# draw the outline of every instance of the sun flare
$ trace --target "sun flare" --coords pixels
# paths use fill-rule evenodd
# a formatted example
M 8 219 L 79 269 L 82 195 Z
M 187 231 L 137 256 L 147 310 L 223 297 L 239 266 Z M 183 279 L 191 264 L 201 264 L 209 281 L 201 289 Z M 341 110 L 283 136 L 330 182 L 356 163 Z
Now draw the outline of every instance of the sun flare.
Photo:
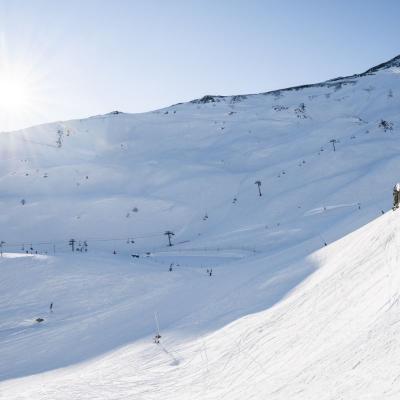
M 0 55 L 0 131 L 6 131 L 21 128 L 32 123 L 36 115 L 41 114 L 41 110 L 44 109 L 43 104 L 43 79 L 40 79 L 41 75 L 32 67 L 32 63 L 26 62 L 15 63 L 5 62 L 1 63 L 1 53 Z
M 4 112 L 12 112 L 25 111 L 26 108 L 30 106 L 30 97 L 31 97 L 29 85 L 23 77 L 13 76 L 12 74 L 6 75 L 0 77 L 0 109 Z

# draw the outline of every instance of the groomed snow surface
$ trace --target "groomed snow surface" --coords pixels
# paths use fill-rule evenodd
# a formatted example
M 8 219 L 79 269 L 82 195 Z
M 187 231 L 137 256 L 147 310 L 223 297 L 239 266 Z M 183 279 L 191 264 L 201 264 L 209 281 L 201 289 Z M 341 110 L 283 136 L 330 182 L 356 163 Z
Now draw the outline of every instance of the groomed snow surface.
M 399 287 L 400 212 L 390 212 L 366 226 L 271 277 L 270 271 L 275 265 L 272 259 L 254 257 L 253 261 L 222 264 L 215 268 L 211 277 L 200 267 L 181 266 L 171 272 L 154 264 L 129 265 L 123 260 L 91 258 L 81 259 L 27 258 L 3 259 L 1 263 L 2 275 L 1 373 L 3 379 L 34 373 L 40 374 L 3 381 L 1 385 L 1 399 L 233 399 L 255 398 L 286 399 L 398 398 L 400 387 L 400 322 Z M 284 288 L 290 286 L 293 274 L 311 270 L 316 271 L 278 302 Z M 159 345 L 151 341 L 155 331 L 153 316 L 155 309 L 158 314 L 162 337 Z M 47 302 L 55 299 L 53 314 L 46 311 Z M 32 321 L 39 315 L 46 320 L 39 324 Z M 265 310 L 251 314 L 247 313 L 257 308 Z M 108 353 L 91 358 L 107 349 Z
M 81 399 L 299 399 L 310 400 L 363 399 L 399 399 L 400 390 L 400 270 L 400 211 L 391 211 L 391 188 L 400 177 L 399 127 L 400 85 L 397 66 L 304 89 L 243 97 L 214 98 L 141 115 L 115 114 L 42 126 L 0 135 L 0 159 L 2 256 L 0 262 L 0 399 L 68 400 Z M 89 252 L 72 252 L 68 242 L 75 237 L 78 249 L 87 240 Z M 152 342 L 156 331 L 156 314 L 162 336 L 159 345 Z M 167 246 L 166 230 L 173 230 L 173 247 Z M 257 180 L 261 181 L 262 196 L 258 195 Z M 329 140 L 336 139 L 336 152 Z

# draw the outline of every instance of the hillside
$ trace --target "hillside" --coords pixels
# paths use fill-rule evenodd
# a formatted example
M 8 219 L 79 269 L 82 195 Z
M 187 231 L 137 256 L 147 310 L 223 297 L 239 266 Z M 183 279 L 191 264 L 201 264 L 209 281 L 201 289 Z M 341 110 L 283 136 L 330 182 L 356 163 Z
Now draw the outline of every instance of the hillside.
M 173 323 L 162 331 L 161 345 L 155 345 L 146 337 L 98 358 L 73 366 L 26 378 L 6 381 L 0 385 L 4 398 L 23 399 L 122 399 L 132 396 L 136 399 L 240 399 L 246 398 L 297 399 L 379 398 L 396 399 L 400 388 L 398 371 L 399 347 L 399 292 L 400 276 L 398 269 L 400 239 L 397 213 L 389 213 L 357 231 L 308 257 L 301 263 L 313 265 L 316 271 L 284 299 L 269 309 L 240 318 L 220 329 L 214 330 L 213 320 L 246 304 L 246 300 L 263 292 L 265 305 L 272 287 L 265 264 L 259 261 L 258 266 L 249 265 L 252 280 L 244 280 L 243 267 L 220 267 L 213 282 L 192 269 L 178 274 L 168 300 L 174 304 L 189 304 L 192 309 L 190 317 L 174 321 L 181 310 L 174 309 L 168 316 L 163 315 L 164 322 Z M 115 335 L 125 335 L 134 338 L 143 323 L 150 323 L 151 311 L 144 307 L 137 311 L 137 297 L 120 304 L 116 300 L 119 295 L 102 299 L 102 312 L 66 319 L 61 305 L 60 315 L 50 315 L 46 324 L 39 327 L 25 327 L 23 335 L 31 335 L 32 351 L 22 353 L 17 340 L 13 352 L 21 366 L 25 360 L 24 354 L 33 354 L 50 369 L 49 353 L 56 351 L 67 362 L 72 351 L 106 340 L 115 340 Z M 143 285 L 154 294 L 152 301 L 165 294 L 159 292 L 159 284 L 171 291 L 171 281 L 153 269 L 144 268 L 135 271 L 119 266 L 116 278 L 113 273 L 107 288 L 90 279 L 92 287 L 109 295 L 114 282 L 123 277 L 123 290 L 129 289 L 141 292 L 135 285 Z M 85 272 L 81 266 L 81 274 L 95 274 L 102 283 L 104 276 L 104 267 L 97 271 L 88 266 Z M 202 294 L 208 296 L 209 304 L 197 310 L 193 307 L 200 301 Z M 71 348 L 54 349 L 62 334 Z M 74 292 L 76 305 L 86 304 L 81 290 L 78 296 Z M 29 268 L 46 274 L 48 268 L 37 264 Z M 226 278 L 238 286 L 233 290 L 226 290 Z M 183 281 L 189 291 L 185 292 L 179 285 Z M 202 332 L 201 328 L 208 324 L 209 332 Z M 213 299 L 218 287 L 220 298 Z M 68 312 L 75 308 L 70 302 Z M 13 361 L 3 358 L 10 366 Z M 141 305 L 147 305 L 140 296 Z M 141 313 L 146 317 L 140 322 Z M 105 323 L 109 317 L 112 323 Z
M 269 249 L 272 235 L 275 243 L 277 230 L 285 246 L 312 238 L 318 233 L 326 232 L 328 242 L 367 222 L 390 206 L 390 190 L 397 177 L 398 146 L 399 66 L 394 66 L 358 76 L 339 79 L 308 87 L 256 95 L 225 97 L 207 96 L 203 99 L 144 114 L 113 113 L 87 119 L 45 125 L 0 135 L 1 206 L 3 211 L 0 223 L 3 240 L 9 243 L 61 241 L 61 245 L 73 237 L 80 240 L 152 236 L 136 243 L 141 249 L 166 244 L 162 233 L 168 229 L 176 233 L 176 241 L 198 241 L 204 237 L 234 246 L 243 240 L 243 231 L 247 231 L 246 244 L 252 248 Z M 261 180 L 263 196 L 259 198 L 255 180 Z M 336 153 L 332 151 L 332 139 L 338 140 Z M 361 203 L 361 212 L 357 212 L 357 203 Z
M 48 124 L 0 135 L 1 231 L 4 255 L 0 262 L 0 380 L 0 398 L 15 399 L 122 399 L 132 396 L 136 399 L 225 399 L 261 398 L 282 399 L 395 398 L 400 384 L 396 374 L 399 277 L 396 268 L 398 249 L 397 212 L 390 211 L 393 184 L 399 180 L 400 74 L 399 56 L 366 72 L 321 83 L 255 95 L 211 96 L 144 114 L 111 113 L 86 119 Z M 160 345 L 153 344 L 155 311 L 158 316 L 163 338 Z M 73 238 L 80 252 L 72 252 L 68 241 Z M 169 247 L 166 230 L 175 232 Z M 55 303 L 54 313 L 47 312 L 50 301 Z M 33 320 L 41 315 L 46 320 L 38 325 Z M 255 182 L 260 181 L 261 197 Z

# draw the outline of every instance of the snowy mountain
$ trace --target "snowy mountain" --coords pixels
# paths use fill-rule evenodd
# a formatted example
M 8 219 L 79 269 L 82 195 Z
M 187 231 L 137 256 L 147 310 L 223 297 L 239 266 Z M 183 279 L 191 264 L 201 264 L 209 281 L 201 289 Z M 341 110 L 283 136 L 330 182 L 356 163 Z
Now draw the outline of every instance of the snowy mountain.
M 225 399 L 261 398 L 282 399 L 394 398 L 400 389 L 397 372 L 397 325 L 399 286 L 397 212 L 390 211 L 392 186 L 399 178 L 400 55 L 365 72 L 320 83 L 253 95 L 210 96 L 144 114 L 111 113 L 82 120 L 53 123 L 0 135 L 1 231 L 4 255 L 0 262 L 0 380 L 0 392 L 8 399 L 126 399 Z M 156 311 L 162 337 L 160 345 L 153 344 Z M 165 231 L 174 232 L 170 247 Z M 49 303 L 54 301 L 54 313 L 48 312 Z

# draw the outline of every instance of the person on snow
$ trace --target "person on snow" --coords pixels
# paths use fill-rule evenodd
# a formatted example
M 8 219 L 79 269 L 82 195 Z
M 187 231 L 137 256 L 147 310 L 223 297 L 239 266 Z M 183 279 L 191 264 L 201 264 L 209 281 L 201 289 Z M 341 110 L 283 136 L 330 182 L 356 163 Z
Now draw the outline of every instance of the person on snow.
M 399 208 L 400 204 L 400 183 L 396 183 L 396 184 L 393 189 L 393 210 Z
M 153 343 L 159 344 L 160 342 L 161 336 L 158 332 L 154 337 L 153 341 L 155 342 Z

